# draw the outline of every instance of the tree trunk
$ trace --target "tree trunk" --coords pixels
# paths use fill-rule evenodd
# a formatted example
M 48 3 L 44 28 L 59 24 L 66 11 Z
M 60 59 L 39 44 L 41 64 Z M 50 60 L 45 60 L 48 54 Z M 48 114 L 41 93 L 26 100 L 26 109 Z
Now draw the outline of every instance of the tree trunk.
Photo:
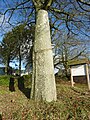
M 19 48 L 19 76 L 21 76 L 21 53 Z
M 8 55 L 7 64 L 7 75 L 11 74 L 10 73 L 10 66 L 9 65 L 10 61 L 10 57 Z
M 35 100 L 36 101 L 40 101 L 44 100 L 50 102 L 54 100 L 55 102 L 57 98 L 56 95 L 56 87 L 54 73 L 53 58 L 52 51 L 51 40 L 50 33 L 50 29 L 48 15 L 47 11 L 43 10 L 39 10 L 37 16 L 36 27 L 35 34 L 35 38 L 33 52 L 33 70 L 32 79 L 32 83 L 31 98 Z

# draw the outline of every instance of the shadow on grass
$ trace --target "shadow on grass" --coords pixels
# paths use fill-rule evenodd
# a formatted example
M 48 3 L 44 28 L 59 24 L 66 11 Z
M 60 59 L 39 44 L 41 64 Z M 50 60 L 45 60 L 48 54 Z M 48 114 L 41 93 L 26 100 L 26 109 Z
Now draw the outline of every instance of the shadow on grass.
M 18 87 L 21 92 L 29 99 L 30 99 L 31 89 L 32 88 L 25 88 L 24 81 L 25 81 L 23 77 L 19 77 L 18 80 Z

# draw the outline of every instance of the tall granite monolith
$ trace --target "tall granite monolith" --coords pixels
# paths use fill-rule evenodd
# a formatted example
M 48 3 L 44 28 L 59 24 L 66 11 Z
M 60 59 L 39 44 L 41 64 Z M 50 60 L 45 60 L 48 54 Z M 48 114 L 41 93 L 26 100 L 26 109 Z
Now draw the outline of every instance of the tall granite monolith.
M 44 10 L 39 10 L 37 16 L 36 25 L 35 34 L 35 38 L 33 52 L 33 68 L 32 81 L 31 98 L 32 99 L 34 99 L 36 101 L 46 101 L 50 102 L 52 101 L 56 101 L 57 97 L 56 92 L 56 86 L 54 73 L 53 58 L 51 42 L 50 29 L 48 16 L 48 12 Z

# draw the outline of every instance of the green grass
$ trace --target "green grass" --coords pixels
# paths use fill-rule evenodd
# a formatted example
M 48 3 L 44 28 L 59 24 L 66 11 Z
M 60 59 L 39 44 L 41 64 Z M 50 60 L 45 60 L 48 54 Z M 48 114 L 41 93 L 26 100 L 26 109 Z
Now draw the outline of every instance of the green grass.
M 1 75 L 0 78 L 0 86 L 9 86 L 10 78 L 10 77 L 14 77 L 15 81 L 15 84 L 18 78 L 14 76 L 6 75 Z M 24 79 L 24 83 L 26 87 L 30 86 L 31 83 L 30 78 L 31 80 L 31 75 L 25 75 L 24 74 L 23 79 L 21 78 L 23 77 L 19 78 L 22 79 L 23 81 Z
M 0 90 L 0 94 L 4 94 L 2 95 L 6 94 L 10 94 L 10 91 L 2 90 Z
M 3 86 L 1 85 L 5 86 L 9 86 L 9 84 L 10 76 L 6 75 L 1 75 L 0 78 L 0 86 Z

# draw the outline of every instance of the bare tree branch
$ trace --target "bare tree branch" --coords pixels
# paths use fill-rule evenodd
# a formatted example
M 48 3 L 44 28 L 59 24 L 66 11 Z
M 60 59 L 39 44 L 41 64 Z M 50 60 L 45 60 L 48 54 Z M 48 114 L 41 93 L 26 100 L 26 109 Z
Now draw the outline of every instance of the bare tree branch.
M 73 60 L 79 57 L 86 49 L 87 48 L 83 49 L 82 51 L 72 58 L 69 60 Z
M 50 6 L 50 10 L 57 13 L 61 14 L 70 15 L 68 12 L 62 11 L 58 9 L 51 7 Z
M 86 5 L 90 6 L 90 2 L 85 2 L 82 0 L 76 0 L 76 1 Z
M 81 5 L 78 0 L 77 1 L 77 2 L 80 8 L 85 11 L 88 12 L 90 12 L 90 10 L 84 9 Z

